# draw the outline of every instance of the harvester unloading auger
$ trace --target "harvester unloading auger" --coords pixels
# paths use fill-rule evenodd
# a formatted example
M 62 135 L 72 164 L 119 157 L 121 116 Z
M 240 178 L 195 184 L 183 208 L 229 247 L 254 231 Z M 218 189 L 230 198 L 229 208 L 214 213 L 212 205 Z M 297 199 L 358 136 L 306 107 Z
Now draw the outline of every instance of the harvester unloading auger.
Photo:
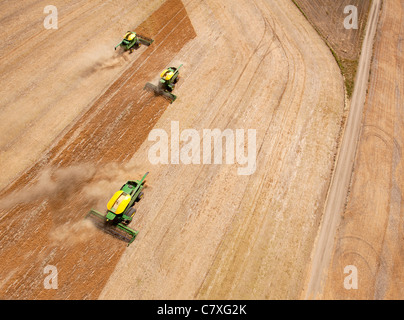
M 143 195 L 142 191 L 144 187 L 145 179 L 148 174 L 148 171 L 139 182 L 139 180 L 131 180 L 126 182 L 119 191 L 115 193 L 108 203 L 106 213 L 102 214 L 92 208 L 87 215 L 86 218 L 91 217 L 98 227 L 111 234 L 119 237 L 128 242 L 128 246 L 133 242 L 138 233 L 138 232 L 128 227 L 129 223 L 131 222 L 136 211 L 134 205 L 142 199 Z
M 134 49 L 138 49 L 139 48 L 141 44 L 148 46 L 150 46 L 154 41 L 154 40 L 144 36 L 137 34 L 136 33 L 132 31 L 128 31 L 125 35 L 123 39 L 115 48 L 115 51 L 118 47 L 122 47 L 125 51 L 130 51 L 130 53 L 132 53 Z
M 172 93 L 176 85 L 180 78 L 179 75 L 179 70 L 183 65 L 181 64 L 178 68 L 172 67 L 167 68 L 161 73 L 159 82 L 158 86 L 148 83 L 145 85 L 145 89 L 152 90 L 156 95 L 160 95 L 168 99 L 172 104 L 178 97 Z

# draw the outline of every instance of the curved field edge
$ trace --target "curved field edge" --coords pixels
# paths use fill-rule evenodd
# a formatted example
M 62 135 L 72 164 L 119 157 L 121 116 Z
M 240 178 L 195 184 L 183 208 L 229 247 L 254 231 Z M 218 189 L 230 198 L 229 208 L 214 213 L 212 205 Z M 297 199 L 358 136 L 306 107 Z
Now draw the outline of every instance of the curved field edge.
M 312 25 L 324 41 L 331 51 L 339 67 L 344 78 L 345 89 L 348 100 L 352 97 L 360 54 L 366 28 L 369 13 L 371 6 L 372 0 L 350 0 L 334 1 L 322 0 L 318 1 L 298 0 L 292 0 L 305 17 Z M 359 17 L 358 30 L 348 30 L 344 33 L 340 26 L 344 24 L 343 23 L 346 16 L 343 11 L 343 6 L 354 5 L 358 7 Z M 339 16 L 335 19 L 331 19 L 330 23 L 329 11 L 333 10 L 338 9 Z M 322 16 L 324 20 L 319 16 L 319 12 L 324 14 Z M 348 41 L 344 38 L 348 36 Z M 328 27 L 323 26 L 327 23 Z M 348 50 L 344 49 L 348 46 Z
M 344 108 L 343 78 L 330 52 L 316 32 L 291 2 L 243 1 L 236 8 L 227 0 L 224 8 L 213 1 L 202 3 L 187 1 L 186 7 L 197 34 L 207 36 L 195 38 L 190 46 L 193 50 L 184 50 L 181 55 L 195 73 L 190 72 L 178 93 L 184 103 L 176 103 L 166 111 L 156 126 L 170 132 L 171 119 L 179 120 L 180 128 L 244 128 L 257 128 L 257 172 L 249 177 L 236 176 L 236 166 L 155 166 L 149 180 L 153 186 L 142 209 L 144 215 L 137 245 L 126 250 L 101 295 L 101 299 L 118 296 L 132 299 L 293 298 L 298 297 L 304 281 L 307 265 L 320 222 L 335 156 Z M 141 162 L 147 158 L 147 151 L 151 144 L 146 142 L 134 156 L 133 162 Z M 193 88 L 198 79 L 210 79 L 202 91 L 196 93 Z M 234 43 L 233 39 L 241 34 L 247 41 Z M 217 72 L 219 59 L 221 72 Z M 204 52 L 202 60 L 198 52 Z

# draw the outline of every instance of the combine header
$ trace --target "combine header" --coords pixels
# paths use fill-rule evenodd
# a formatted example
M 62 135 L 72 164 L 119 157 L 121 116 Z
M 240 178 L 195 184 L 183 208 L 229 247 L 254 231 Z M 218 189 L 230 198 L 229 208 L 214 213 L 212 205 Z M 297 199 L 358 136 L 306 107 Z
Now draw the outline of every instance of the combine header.
M 134 207 L 135 203 L 140 201 L 143 197 L 143 193 L 142 191 L 144 187 L 145 179 L 148 174 L 148 171 L 139 182 L 138 180 L 129 181 L 123 185 L 121 189 L 115 193 L 108 203 L 105 215 L 95 210 L 91 209 L 85 218 L 92 218 L 96 225 L 108 233 L 119 237 L 128 242 L 128 246 L 133 242 L 138 233 L 138 232 L 128 227 L 129 223 L 131 222 L 136 211 Z
M 175 88 L 175 86 L 180 79 L 179 74 L 180 69 L 183 65 L 181 64 L 178 68 L 170 67 L 166 69 L 161 73 L 159 82 L 158 87 L 150 83 L 146 83 L 145 89 L 152 90 L 156 95 L 160 95 L 168 99 L 172 103 L 177 99 L 176 95 L 172 94 L 172 92 Z
M 134 49 L 138 49 L 139 48 L 141 44 L 148 46 L 149 46 L 155 41 L 151 39 L 141 35 L 134 33 L 136 32 L 128 31 L 125 35 L 123 39 L 115 48 L 115 50 L 119 47 L 123 47 L 124 51 L 128 51 L 129 49 L 130 53 L 132 53 Z

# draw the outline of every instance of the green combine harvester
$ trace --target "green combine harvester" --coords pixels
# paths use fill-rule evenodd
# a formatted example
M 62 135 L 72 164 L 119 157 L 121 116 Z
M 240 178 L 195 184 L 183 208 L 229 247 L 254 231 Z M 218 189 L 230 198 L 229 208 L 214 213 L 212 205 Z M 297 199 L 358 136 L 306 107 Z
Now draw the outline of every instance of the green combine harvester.
M 128 31 L 125 35 L 122 41 L 116 46 L 115 45 L 115 50 L 119 47 L 123 47 L 124 51 L 128 51 L 129 49 L 130 53 L 132 53 L 134 49 L 138 49 L 139 48 L 141 44 L 148 46 L 150 46 L 154 41 L 154 40 L 138 34 L 132 31 Z
M 180 78 L 179 75 L 179 70 L 183 65 L 181 64 L 178 68 L 174 67 L 170 67 L 166 69 L 162 72 L 160 76 L 159 84 L 160 85 L 156 86 L 150 83 L 146 83 L 145 89 L 148 89 L 152 91 L 157 95 L 161 95 L 167 99 L 172 103 L 177 99 L 177 96 L 172 93 L 176 85 Z
M 127 181 L 120 190 L 115 193 L 108 203 L 106 213 L 102 214 L 95 210 L 91 209 L 85 218 L 92 218 L 96 225 L 108 233 L 119 237 L 128 242 L 128 247 L 134 240 L 138 233 L 138 232 L 128 227 L 133 218 L 133 217 L 136 212 L 134 205 L 142 199 L 143 195 L 142 191 L 144 187 L 145 179 L 148 174 L 148 171 L 140 181 L 136 180 Z

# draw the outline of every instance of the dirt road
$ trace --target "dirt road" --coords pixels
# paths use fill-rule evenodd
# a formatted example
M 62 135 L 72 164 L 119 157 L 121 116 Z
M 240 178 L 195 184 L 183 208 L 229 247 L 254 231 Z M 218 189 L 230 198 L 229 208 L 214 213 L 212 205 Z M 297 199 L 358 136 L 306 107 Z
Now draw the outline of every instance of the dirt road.
M 368 21 L 368 25 L 364 41 L 355 84 L 355 88 L 351 102 L 350 111 L 344 132 L 341 148 L 339 152 L 337 163 L 327 200 L 321 228 L 316 244 L 313 257 L 310 280 L 306 292 L 306 298 L 316 298 L 321 297 L 324 284 L 324 278 L 330 262 L 336 231 L 341 219 L 345 204 L 352 172 L 362 121 L 363 109 L 366 97 L 374 40 L 376 32 L 381 4 L 380 0 L 373 1 Z
M 384 1 L 374 48 L 374 54 L 367 100 L 364 110 L 363 128 L 361 132 L 347 205 L 338 229 L 324 288 L 324 298 L 331 299 L 404 299 L 404 275 L 402 264 L 404 258 L 403 243 L 404 237 L 403 232 L 404 164 L 402 150 L 404 133 L 403 118 L 403 87 L 404 61 L 403 50 L 404 28 L 404 0 Z M 344 273 L 345 266 L 354 266 L 357 271 L 357 289 L 347 290 L 344 286 L 345 279 L 352 272 Z

